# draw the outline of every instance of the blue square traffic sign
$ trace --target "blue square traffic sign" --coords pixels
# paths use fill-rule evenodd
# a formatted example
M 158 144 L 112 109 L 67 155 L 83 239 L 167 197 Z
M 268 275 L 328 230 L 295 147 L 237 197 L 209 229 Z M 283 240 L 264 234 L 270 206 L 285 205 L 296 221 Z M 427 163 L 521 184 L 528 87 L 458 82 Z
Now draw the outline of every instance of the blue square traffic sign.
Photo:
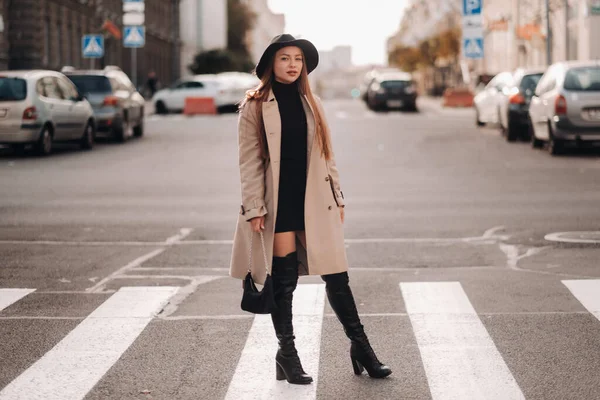
M 470 15 L 480 15 L 482 11 L 482 4 L 483 0 L 463 0 L 463 15 L 469 16 Z
M 104 37 L 101 35 L 91 34 L 89 35 L 84 35 L 82 38 L 82 54 L 84 58 L 100 58 L 104 56 Z
M 484 54 L 484 45 L 482 37 L 468 37 L 463 39 L 463 55 L 467 58 L 475 59 L 479 59 L 483 58 Z
M 133 48 L 139 48 L 144 47 L 145 43 L 145 26 L 140 26 L 134 25 L 136 26 L 125 26 L 124 28 L 123 43 L 124 47 Z

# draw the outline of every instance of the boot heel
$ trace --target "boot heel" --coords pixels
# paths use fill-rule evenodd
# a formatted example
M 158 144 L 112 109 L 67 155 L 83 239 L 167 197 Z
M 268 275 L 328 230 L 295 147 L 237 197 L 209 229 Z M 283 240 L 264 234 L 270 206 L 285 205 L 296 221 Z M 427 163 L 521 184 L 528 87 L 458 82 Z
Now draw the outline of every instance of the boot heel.
M 276 380 L 280 381 L 282 380 L 286 380 L 286 376 L 284 371 L 282 367 L 276 362 Z
M 356 358 L 351 357 L 352 364 L 354 371 L 355 374 L 357 375 L 361 375 L 364 370 L 364 368 L 360 362 L 355 359 Z

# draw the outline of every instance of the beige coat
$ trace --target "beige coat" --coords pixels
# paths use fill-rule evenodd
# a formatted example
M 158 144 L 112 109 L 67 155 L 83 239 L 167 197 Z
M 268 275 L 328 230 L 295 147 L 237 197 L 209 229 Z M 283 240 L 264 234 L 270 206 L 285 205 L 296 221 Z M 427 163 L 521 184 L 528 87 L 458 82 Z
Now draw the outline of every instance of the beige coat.
M 262 285 L 266 275 L 259 234 L 251 231 L 250 219 L 265 215 L 265 226 L 264 235 L 269 274 L 271 268 L 275 223 L 278 206 L 278 194 L 280 167 L 281 123 L 278 106 L 272 90 L 267 100 L 261 104 L 257 101 L 248 102 L 240 112 L 239 123 L 239 160 L 241 180 L 242 203 L 235 233 L 230 269 L 230 276 L 243 279 L 248 271 L 250 244 L 252 234 L 252 277 Z M 305 203 L 305 234 L 297 238 L 296 242 L 300 264 L 299 271 L 300 275 L 323 275 L 347 271 L 348 267 L 345 249 L 343 227 L 338 206 L 344 206 L 343 195 L 340 188 L 339 176 L 334 157 L 329 161 L 324 160 L 315 136 L 315 119 L 308 101 L 304 95 L 302 99 L 307 119 L 308 130 L 307 135 L 307 181 Z M 256 106 L 263 107 L 263 116 L 269 152 L 269 158 L 265 161 L 261 158 L 258 139 L 259 130 L 256 115 Z M 318 105 L 324 119 L 324 112 L 320 102 L 317 98 Z

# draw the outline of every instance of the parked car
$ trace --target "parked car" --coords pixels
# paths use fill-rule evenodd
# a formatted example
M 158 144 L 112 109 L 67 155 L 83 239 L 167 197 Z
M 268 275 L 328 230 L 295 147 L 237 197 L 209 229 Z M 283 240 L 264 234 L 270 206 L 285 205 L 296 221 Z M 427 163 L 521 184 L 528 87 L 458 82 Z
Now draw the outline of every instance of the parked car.
M 195 75 L 180 79 L 168 88 L 158 91 L 152 99 L 152 101 L 158 114 L 165 114 L 171 112 L 179 112 L 183 111 L 186 97 L 202 97 L 213 98 L 217 109 L 223 111 L 229 108 L 235 108 L 237 104 L 243 99 L 247 90 L 257 86 L 259 82 L 257 77 L 246 73 L 236 72 L 227 72 L 218 74 L 209 74 Z
M 531 141 L 533 147 L 541 147 L 544 142 L 548 142 L 548 150 L 553 155 L 562 153 L 567 146 L 580 146 L 600 143 L 600 61 L 571 61 L 556 63 L 550 66 L 539 81 L 531 102 L 529 113 L 532 124 Z
M 500 121 L 500 104 L 507 95 L 509 88 L 514 86 L 513 73 L 506 71 L 497 75 L 487 84 L 483 90 L 476 94 L 473 100 L 473 104 L 475 109 L 476 126 L 483 126 L 487 124 L 499 125 Z
M 399 72 L 390 72 L 377 75 L 369 87 L 367 94 L 367 104 L 369 108 L 373 110 L 392 109 L 398 109 L 402 108 L 414 111 L 417 111 L 417 94 L 416 85 L 409 73 Z
M 96 125 L 92 108 L 89 102 L 80 94 L 75 86 L 62 73 L 44 70 L 34 70 L 32 71 L 8 71 L 0 72 L 0 144 L 8 145 L 18 150 L 22 150 L 28 145 L 33 145 L 39 155 L 47 155 L 51 153 L 54 142 L 78 142 L 83 149 L 90 149 L 94 146 L 95 129 Z
M 119 67 L 109 66 L 102 70 L 85 70 L 63 69 L 64 73 L 76 85 L 79 90 L 89 101 L 93 108 L 97 123 L 97 129 L 98 135 L 109 137 L 119 142 L 123 142 L 131 135 L 138 137 L 144 136 L 144 115 L 145 99 L 137 90 L 129 78 Z
M 372 69 L 366 72 L 359 86 L 359 97 L 367 104 L 367 96 L 368 90 L 371 85 L 376 78 L 378 74 L 389 72 L 402 72 L 396 68 L 391 68 L 382 68 Z
M 237 110 L 239 102 L 245 97 L 247 91 L 253 89 L 257 88 L 260 83 L 260 79 L 255 75 L 243 72 L 225 72 L 217 74 L 217 77 L 222 80 L 223 85 L 217 96 L 218 97 L 217 101 L 221 108 L 229 108 L 235 110 Z
M 499 99 L 499 106 L 500 128 L 507 141 L 514 141 L 519 138 L 528 139 L 530 121 L 529 118 L 529 106 L 538 82 L 546 69 L 545 68 L 532 68 L 528 69 L 522 68 L 517 69 L 513 74 L 512 82 L 503 89 L 503 95 Z

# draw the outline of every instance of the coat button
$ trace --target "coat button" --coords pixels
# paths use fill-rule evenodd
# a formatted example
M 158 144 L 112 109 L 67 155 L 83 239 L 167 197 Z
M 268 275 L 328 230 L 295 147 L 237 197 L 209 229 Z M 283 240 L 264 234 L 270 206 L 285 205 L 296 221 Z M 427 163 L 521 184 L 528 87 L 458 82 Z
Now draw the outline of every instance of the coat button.
M 332 206 L 328 206 L 328 210 L 332 210 Z
M 325 179 L 325 181 L 329 181 L 329 177 L 328 175 Z

